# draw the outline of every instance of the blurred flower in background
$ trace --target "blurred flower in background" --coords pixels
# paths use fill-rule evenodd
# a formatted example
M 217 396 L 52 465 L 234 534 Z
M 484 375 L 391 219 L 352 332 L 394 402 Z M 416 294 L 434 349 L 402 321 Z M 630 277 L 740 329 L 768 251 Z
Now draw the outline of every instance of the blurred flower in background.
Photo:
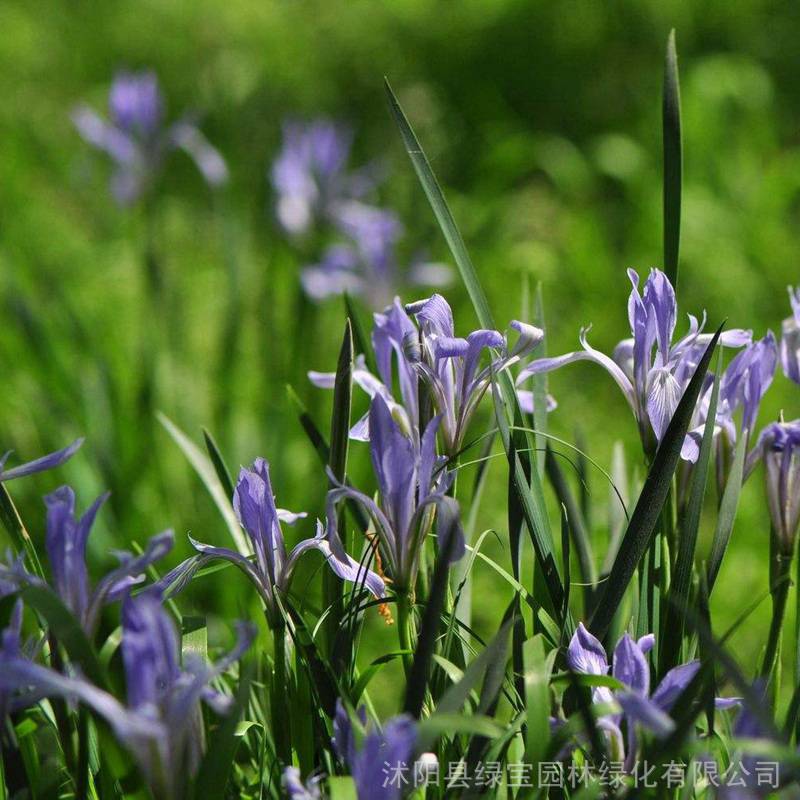
M 405 231 L 399 217 L 393 210 L 380 207 L 368 201 L 381 182 L 385 171 L 380 164 L 372 163 L 361 169 L 349 169 L 352 146 L 352 130 L 324 118 L 306 123 L 291 121 L 284 124 L 282 148 L 272 165 L 270 179 L 276 195 L 275 214 L 280 227 L 295 241 L 315 237 L 323 239 L 319 259 L 302 269 L 301 282 L 306 295 L 316 302 L 346 292 L 363 296 L 372 308 L 383 308 L 404 283 L 436 287 L 448 286 L 452 272 L 446 265 L 429 262 L 418 256 L 404 272 L 397 250 Z
M 81 104 L 72 112 L 72 119 L 81 136 L 90 144 L 108 154 L 114 163 L 111 185 L 112 194 L 120 205 L 130 205 L 146 194 L 160 173 L 167 155 L 177 149 L 183 150 L 193 160 L 210 187 L 219 187 L 228 181 L 227 165 L 218 151 L 208 142 L 192 119 L 186 116 L 169 125 L 165 124 L 165 105 L 155 72 L 146 71 L 141 73 L 119 72 L 115 77 L 109 93 L 109 119 L 105 119 L 87 105 Z
M 781 356 L 782 367 L 786 376 L 796 383 L 800 384 L 800 288 L 788 288 L 793 315 L 785 320 L 782 327 Z

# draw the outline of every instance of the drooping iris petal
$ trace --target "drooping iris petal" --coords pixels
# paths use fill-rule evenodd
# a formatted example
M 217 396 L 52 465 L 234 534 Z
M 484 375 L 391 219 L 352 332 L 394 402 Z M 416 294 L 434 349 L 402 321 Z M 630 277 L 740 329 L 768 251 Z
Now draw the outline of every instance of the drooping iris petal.
M 654 691 L 651 699 L 662 711 L 669 712 L 680 695 L 694 678 L 700 667 L 700 661 L 692 661 L 669 670 Z
M 671 718 L 654 701 L 635 691 L 624 692 L 620 690 L 615 696 L 630 724 L 635 722 L 641 724 L 659 736 L 667 736 L 674 730 L 675 725 Z
M 175 146 L 181 149 L 193 160 L 199 171 L 210 187 L 222 186 L 228 181 L 229 175 L 227 164 L 217 149 L 212 146 L 196 125 L 185 120 L 177 123 L 170 128 L 170 137 Z
M 6 452 L 0 461 L 0 483 L 55 468 L 66 462 L 83 444 L 84 438 L 79 438 L 67 447 L 8 470 L 3 468 L 11 452 Z

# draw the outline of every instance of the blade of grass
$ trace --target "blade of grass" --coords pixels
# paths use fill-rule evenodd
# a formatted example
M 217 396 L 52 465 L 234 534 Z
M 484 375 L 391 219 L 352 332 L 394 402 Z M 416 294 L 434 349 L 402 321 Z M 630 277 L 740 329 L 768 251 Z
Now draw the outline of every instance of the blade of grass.
M 208 454 L 224 492 L 232 503 L 235 487 L 231 475 L 226 465 L 223 457 L 213 436 L 206 428 L 202 429 L 205 444 Z
M 604 591 L 590 623 L 591 632 L 600 638 L 605 635 L 637 567 L 652 541 L 661 512 L 670 490 L 673 476 L 678 464 L 682 447 L 712 355 L 722 330 L 721 325 L 709 344 L 676 409 L 657 451 L 606 583 Z
M 34 544 L 4 484 L 0 482 L 0 519 L 17 551 L 21 550 L 25 552 L 30 566 L 37 577 L 45 581 L 45 575 Z
M 718 401 L 722 360 L 722 350 L 717 357 L 714 383 L 708 409 L 708 414 L 697 461 L 693 468 L 689 497 L 680 527 L 680 534 L 674 572 L 672 576 L 670 595 L 672 602 L 667 604 L 659 655 L 660 661 L 660 671 L 662 675 L 679 663 L 681 642 L 683 637 L 684 613 L 689 598 L 693 565 L 701 515 L 708 477 Z
M 374 375 L 378 374 L 377 366 L 375 360 L 374 353 L 370 344 L 370 340 L 362 323 L 361 318 L 349 293 L 345 292 L 343 296 L 344 300 L 346 315 L 350 321 L 352 332 L 354 346 L 356 355 L 360 354 L 364 356 L 366 367 Z
M 207 490 L 223 519 L 234 543 L 239 553 L 243 555 L 249 555 L 251 551 L 249 547 L 245 536 L 235 516 L 231 502 L 232 494 L 226 497 L 226 492 L 211 461 L 188 436 L 165 415 L 161 412 L 156 412 L 156 416 L 161 424 L 182 451 Z
M 680 92 L 674 28 L 669 35 L 666 51 L 663 90 L 663 211 L 664 265 L 665 271 L 673 286 L 677 288 L 681 213 L 682 173 L 682 144 L 680 102 Z
M 708 564 L 707 579 L 709 595 L 711 595 L 731 536 L 737 513 L 740 493 L 742 488 L 743 474 L 746 452 L 746 436 L 741 436 L 735 448 L 734 457 L 726 483 L 719 509 Z

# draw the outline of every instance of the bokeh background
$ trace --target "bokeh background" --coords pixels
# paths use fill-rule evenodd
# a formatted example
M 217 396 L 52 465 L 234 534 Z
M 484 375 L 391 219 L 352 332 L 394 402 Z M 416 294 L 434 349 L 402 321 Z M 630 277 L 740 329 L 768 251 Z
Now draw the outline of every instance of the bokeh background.
M 627 266 L 644 271 L 661 263 L 661 84 L 666 34 L 676 27 L 682 82 L 685 172 L 679 307 L 762 334 L 789 314 L 785 285 L 798 282 L 800 187 L 800 7 L 792 2 L 643 0 L 534 2 L 520 0 L 289 2 L 107 2 L 101 4 L 6 0 L 0 7 L 0 356 L 3 405 L 0 442 L 26 460 L 85 434 L 85 449 L 62 470 L 10 487 L 37 542 L 44 534 L 41 495 L 69 479 L 84 506 L 106 487 L 114 490 L 90 543 L 94 561 L 168 526 L 180 541 L 172 560 L 186 554 L 185 532 L 209 542 L 227 543 L 227 533 L 198 479 L 152 413 L 159 408 L 201 444 L 201 425 L 213 432 L 231 468 L 261 455 L 270 458 L 279 505 L 322 516 L 326 482 L 285 393 L 290 383 L 324 430 L 328 426 L 330 397 L 307 384 L 305 369 L 333 369 L 345 320 L 341 298 L 310 305 L 299 288 L 300 267 L 319 255 L 291 243 L 276 224 L 268 169 L 281 144 L 282 120 L 326 116 L 349 124 L 355 132 L 353 163 L 381 162 L 387 169 L 379 200 L 400 214 L 406 230 L 400 259 L 424 249 L 435 260 L 451 261 L 388 113 L 381 80 L 389 76 L 444 186 L 496 315 L 501 324 L 524 313 L 523 286 L 542 284 L 550 354 L 575 349 L 579 326 L 593 322 L 592 343 L 607 352 L 626 334 Z M 191 110 L 229 165 L 231 181 L 212 193 L 185 156 L 171 156 L 150 206 L 118 207 L 108 191 L 109 165 L 75 131 L 69 113 L 82 101 L 103 111 L 111 79 L 120 68 L 156 71 L 172 118 Z M 609 467 L 614 442 L 623 441 L 631 471 L 642 468 L 633 420 L 612 381 L 592 364 L 555 373 L 549 385 L 560 405 L 549 421 L 554 432 L 572 441 L 580 430 L 593 458 Z M 732 543 L 712 602 L 719 633 L 767 587 L 768 530 L 759 472 L 746 486 Z M 187 610 L 247 612 L 253 593 L 228 571 L 203 580 L 185 599 Z M 493 464 L 477 528 L 498 530 L 488 549 L 503 562 L 505 470 L 501 459 Z M 479 565 L 477 624 L 490 629 L 507 601 L 507 586 Z M 798 416 L 799 391 L 779 374 L 762 409 L 762 420 Z M 744 663 L 754 664 L 770 610 L 766 600 L 733 642 Z M 596 471 L 589 480 L 599 555 L 605 546 L 609 486 Z M 150 234 L 164 279 L 159 302 L 148 293 L 142 258 Z M 456 280 L 448 292 L 462 334 L 477 326 L 465 293 Z M 370 489 L 366 449 L 353 446 L 352 479 Z M 139 379 L 147 361 L 157 376 L 152 394 L 143 397 Z M 489 423 L 488 405 L 476 430 Z

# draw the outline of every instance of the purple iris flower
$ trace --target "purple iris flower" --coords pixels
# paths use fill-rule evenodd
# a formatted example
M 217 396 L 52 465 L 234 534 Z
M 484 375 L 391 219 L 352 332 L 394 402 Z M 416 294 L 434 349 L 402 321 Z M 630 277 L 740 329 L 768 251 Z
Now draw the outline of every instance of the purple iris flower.
M 271 180 L 277 195 L 276 215 L 281 226 L 291 235 L 304 235 L 321 221 L 328 222 L 342 201 L 361 197 L 374 186 L 375 180 L 368 172 L 352 173 L 347 171 L 352 142 L 352 131 L 327 119 L 319 119 L 309 123 L 290 121 L 283 125 L 283 147 L 271 168 Z
M 286 793 L 291 800 L 322 800 L 322 792 L 321 788 L 322 776 L 318 774 L 313 774 L 303 783 L 300 770 L 294 766 L 289 766 L 284 768 L 282 776 L 282 785 Z
M 13 451 L 7 451 L 0 459 L 0 482 L 3 482 L 30 475 L 57 467 L 66 462 L 83 444 L 84 438 L 79 438 L 67 447 L 16 467 L 9 469 L 5 469 L 5 464 Z
M 796 288 L 788 287 L 789 297 L 793 315 L 785 320 L 782 325 L 781 358 L 782 367 L 786 377 L 800 385 L 800 287 Z
M 120 564 L 103 577 L 92 590 L 90 586 L 86 558 L 87 542 L 96 514 L 109 494 L 101 495 L 81 518 L 76 517 L 74 492 L 69 486 L 63 486 L 45 497 L 47 520 L 45 544 L 53 578 L 53 587 L 65 604 L 76 616 L 89 636 L 94 635 L 103 605 L 118 599 L 133 585 L 143 580 L 146 569 L 169 552 L 173 544 L 173 532 L 168 530 L 151 538 L 142 554 L 137 556 L 124 551 L 114 552 Z
M 624 761 L 628 771 L 634 766 L 638 744 L 637 724 L 659 736 L 666 736 L 675 728 L 669 713 L 682 692 L 689 684 L 700 668 L 700 661 L 693 661 L 671 669 L 653 691 L 650 686 L 650 670 L 646 654 L 654 647 L 655 637 L 650 633 L 637 641 L 625 633 L 615 647 L 611 666 L 603 646 L 580 622 L 568 646 L 567 663 L 572 672 L 590 675 L 610 675 L 624 685 L 623 689 L 611 689 L 607 687 L 595 687 L 592 693 L 594 703 L 616 703 L 621 709 L 621 713 L 609 715 L 600 720 L 599 726 L 607 735 L 612 751 L 612 760 Z M 717 698 L 717 708 L 728 708 L 740 702 L 734 698 Z M 621 726 L 624 720 L 626 724 L 627 742 L 624 741 Z
M 722 434 L 729 449 L 737 441 L 737 428 L 734 421 L 734 414 L 741 408 L 741 432 L 749 440 L 755 426 L 761 401 L 772 382 L 778 362 L 778 347 L 773 333 L 769 331 L 763 338 L 748 345 L 734 357 L 721 377 L 714 437 Z M 696 462 L 706 422 L 714 380 L 714 376 L 709 374 L 694 415 L 692 427 L 685 441 L 682 451 L 682 457 L 691 462 Z
M 209 143 L 192 120 L 185 117 L 169 125 L 164 122 L 164 102 L 155 73 L 149 71 L 138 73 L 120 72 L 115 77 L 109 93 L 109 120 L 105 119 L 88 106 L 82 105 L 73 110 L 72 119 L 80 135 L 90 144 L 108 154 L 114 163 L 111 187 L 115 199 L 122 205 L 133 203 L 148 190 L 159 173 L 166 157 L 173 150 L 180 149 L 191 157 L 209 186 L 218 188 L 228 180 L 228 169 L 221 155 Z
M 343 500 L 351 499 L 361 505 L 374 524 L 385 568 L 390 575 L 397 591 L 409 591 L 414 585 L 418 569 L 420 552 L 432 522 L 429 510 L 434 506 L 438 512 L 438 537 L 440 550 L 450 546 L 452 562 L 460 559 L 465 550 L 458 503 L 445 494 L 452 482 L 452 474 L 441 468 L 441 460 L 436 457 L 436 436 L 442 417 L 435 417 L 427 426 L 418 446 L 403 424 L 399 423 L 381 395 L 377 393 L 372 400 L 369 413 L 370 451 L 379 491 L 378 501 L 349 486 L 338 485 L 327 494 L 329 536 L 333 536 L 336 522 L 336 505 Z M 450 537 L 456 537 L 452 545 L 448 545 Z
M 359 748 L 352 722 L 340 699 L 336 707 L 333 725 L 333 746 L 338 757 L 348 768 L 354 780 L 358 800 L 397 800 L 409 789 L 408 778 L 402 779 L 413 768 L 413 756 L 417 741 L 417 731 L 415 721 L 408 715 L 399 715 L 392 718 L 380 729 L 367 730 Z M 363 707 L 358 714 L 361 726 L 365 726 L 366 716 Z
M 632 337 L 617 344 L 612 358 L 591 347 L 586 338 L 589 328 L 582 329 L 580 334 L 581 350 L 558 357 L 534 360 L 520 372 L 518 383 L 536 374 L 550 371 L 570 363 L 583 360 L 592 361 L 604 367 L 621 389 L 635 416 L 643 443 L 648 452 L 661 440 L 702 355 L 713 336 L 702 332 L 705 325 L 689 314 L 690 327 L 687 335 L 673 343 L 677 314 L 677 307 L 674 290 L 665 273 L 653 268 L 640 295 L 638 274 L 632 269 L 627 272 L 633 286 L 628 305 L 628 313 Z M 722 345 L 737 348 L 750 344 L 752 333 L 737 328 L 723 333 L 719 340 Z
M 531 352 L 543 339 L 543 331 L 531 325 L 515 321 L 510 324 L 519 334 L 516 344 L 510 349 L 505 337 L 497 331 L 477 330 L 462 338 L 455 337 L 452 310 L 442 295 L 435 294 L 430 298 L 403 307 L 398 298 L 380 314 L 375 314 L 372 341 L 379 376 L 373 376 L 359 359 L 352 378 L 370 397 L 381 396 L 390 409 L 393 416 L 415 442 L 419 437 L 419 380 L 428 387 L 436 411 L 441 417 L 440 433 L 445 452 L 452 455 L 460 449 L 472 417 L 491 382 L 492 374 L 509 367 Z M 369 413 L 354 425 L 351 431 L 351 438 L 367 441 L 370 437 Z M 309 372 L 310 381 L 322 388 L 333 388 L 335 373 Z M 481 357 L 487 348 L 500 351 L 486 367 L 480 368 Z M 520 396 L 521 404 L 530 411 L 531 397 Z M 395 373 L 397 377 L 399 401 L 393 389 Z M 417 318 L 418 327 L 411 318 Z
M 245 573 L 257 589 L 265 605 L 268 622 L 272 625 L 280 620 L 280 612 L 276 595 L 284 593 L 288 590 L 294 568 L 301 555 L 309 550 L 315 549 L 322 553 L 331 568 L 341 579 L 364 585 L 377 597 L 384 594 L 384 583 L 380 577 L 346 554 L 335 530 L 330 526 L 328 532 L 318 520 L 316 536 L 300 542 L 287 554 L 280 522 L 293 524 L 299 519 L 305 517 L 305 513 L 296 514 L 276 507 L 270 480 L 268 462 L 262 458 L 257 458 L 251 469 L 241 468 L 233 499 L 235 512 L 240 523 L 250 538 L 256 558 L 251 559 L 229 548 L 212 546 L 189 539 L 203 559 L 189 559 L 187 569 L 194 571 L 206 560 L 220 558 L 230 561 Z
M 766 471 L 766 481 L 768 504 L 772 525 L 784 555 L 791 557 L 800 521 L 800 419 L 787 422 L 776 422 L 765 427 L 761 432 L 756 446 L 748 455 L 746 470 L 748 475 L 754 468 L 759 458 L 763 459 Z
M 232 706 L 231 697 L 213 691 L 208 685 L 239 659 L 250 644 L 255 633 L 251 626 L 239 625 L 236 646 L 213 666 L 190 654 L 180 664 L 180 642 L 175 626 L 155 595 L 145 593 L 136 598 L 127 597 L 123 605 L 122 626 L 122 652 L 128 699 L 127 705 L 77 675 L 62 674 L 27 658 L 19 649 L 18 625 L 4 633 L 0 653 L 0 692 L 7 692 L 7 711 L 12 712 L 26 708 L 45 697 L 59 696 L 84 703 L 105 719 L 120 740 L 134 755 L 155 796 L 171 799 L 180 796 L 186 772 L 191 775 L 196 772 L 203 749 L 203 730 L 199 704 L 201 699 L 217 713 L 227 713 Z

